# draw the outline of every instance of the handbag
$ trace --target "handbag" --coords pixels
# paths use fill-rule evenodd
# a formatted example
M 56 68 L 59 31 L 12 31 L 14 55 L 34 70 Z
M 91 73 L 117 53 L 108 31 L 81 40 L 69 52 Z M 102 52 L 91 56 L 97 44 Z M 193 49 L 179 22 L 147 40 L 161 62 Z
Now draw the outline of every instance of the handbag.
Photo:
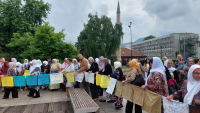
M 145 85 L 145 81 L 141 74 L 137 75 L 136 74 L 135 80 L 130 83 L 130 84 L 134 85 L 139 86 Z M 138 68 L 137 71 L 139 74 Z
M 64 75 L 63 73 L 63 83 L 66 83 L 67 81 L 67 79 Z M 66 68 L 67 69 L 71 64 Z
M 168 88 L 169 89 L 169 94 L 171 95 L 171 94 L 173 94 L 176 92 L 180 89 L 180 86 L 177 84 L 177 82 L 171 78 L 170 80 L 168 80 L 168 83 L 169 83 Z M 172 83 L 173 82 L 173 83 Z M 171 84 L 171 85 L 170 84 Z M 172 85 L 173 84 L 173 85 Z

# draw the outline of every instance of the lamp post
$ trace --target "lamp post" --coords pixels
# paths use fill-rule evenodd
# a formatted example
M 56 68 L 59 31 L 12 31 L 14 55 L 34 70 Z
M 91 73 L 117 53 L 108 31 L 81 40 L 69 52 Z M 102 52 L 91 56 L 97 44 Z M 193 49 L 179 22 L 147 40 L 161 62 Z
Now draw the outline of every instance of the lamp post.
M 130 30 L 131 42 L 131 61 L 132 59 L 132 35 L 131 26 L 132 22 L 129 23 L 131 24 L 127 26 L 131 29 Z

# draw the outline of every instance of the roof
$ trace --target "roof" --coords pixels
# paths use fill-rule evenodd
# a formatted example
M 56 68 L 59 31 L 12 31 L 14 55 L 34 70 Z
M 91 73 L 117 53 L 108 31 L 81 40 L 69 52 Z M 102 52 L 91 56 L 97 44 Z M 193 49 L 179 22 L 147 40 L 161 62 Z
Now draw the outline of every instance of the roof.
M 120 6 L 118 1 L 117 13 L 120 13 Z
M 121 48 L 121 57 L 131 57 L 131 50 L 126 48 Z M 132 57 L 148 57 L 146 55 L 142 54 L 132 50 Z

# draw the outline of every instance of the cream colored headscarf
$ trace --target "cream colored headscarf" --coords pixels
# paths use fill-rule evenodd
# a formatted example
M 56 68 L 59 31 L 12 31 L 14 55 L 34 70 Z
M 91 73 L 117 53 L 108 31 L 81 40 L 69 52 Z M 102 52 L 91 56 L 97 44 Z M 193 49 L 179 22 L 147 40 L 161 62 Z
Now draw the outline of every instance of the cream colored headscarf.
M 53 62 L 51 65 L 51 69 L 53 70 L 58 69 L 58 64 L 56 59 L 53 59 L 54 64 Z

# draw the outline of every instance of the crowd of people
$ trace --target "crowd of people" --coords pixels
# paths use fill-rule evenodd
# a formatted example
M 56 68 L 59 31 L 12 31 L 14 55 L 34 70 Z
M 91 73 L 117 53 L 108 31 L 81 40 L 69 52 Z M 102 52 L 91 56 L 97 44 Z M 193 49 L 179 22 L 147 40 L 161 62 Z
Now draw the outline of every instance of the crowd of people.
M 170 101 L 173 99 L 182 102 L 198 107 L 200 107 L 199 100 L 200 102 L 200 87 L 197 85 L 200 85 L 200 58 L 196 65 L 192 57 L 187 58 L 180 55 L 177 56 L 177 61 L 174 62 L 166 57 L 163 58 L 163 62 L 159 57 L 146 58 L 146 62 L 143 66 L 138 59 L 133 59 L 129 62 L 129 66 L 131 71 L 127 74 L 123 74 L 121 67 L 121 62 L 114 62 L 114 67 L 112 67 L 111 62 L 106 58 L 102 56 L 99 58 L 95 58 L 89 57 L 88 59 L 84 58 L 82 54 L 77 55 L 79 61 L 78 63 L 77 59 L 65 58 L 63 64 L 60 64 L 58 59 L 53 59 L 52 61 L 50 57 L 47 58 L 47 61 L 43 61 L 43 65 L 40 60 L 33 60 L 29 63 L 27 58 L 25 59 L 23 64 L 19 62 L 14 58 L 11 59 L 11 62 L 5 61 L 5 59 L 1 57 L 0 65 L 1 71 L 0 69 L 1 76 L 22 76 L 25 70 L 30 70 L 30 76 L 35 75 L 57 73 L 61 73 L 65 74 L 71 72 L 75 74 L 83 72 L 93 73 L 98 74 L 106 75 L 109 77 L 115 78 L 123 84 L 128 83 L 139 86 L 143 89 L 149 90 L 165 97 Z M 60 89 L 66 92 L 66 97 L 69 97 L 68 89 L 80 88 L 84 88 L 86 92 L 90 95 L 91 94 L 92 99 L 97 100 L 101 102 L 112 102 L 115 104 L 115 108 L 119 109 L 123 107 L 123 97 L 117 97 L 114 92 L 111 94 L 107 93 L 105 88 L 102 88 L 96 85 L 96 81 L 94 81 L 94 84 L 86 82 L 84 77 L 83 81 L 79 83 L 79 82 L 70 83 L 54 84 L 44 85 L 43 88 L 45 90 L 57 91 Z M 18 98 L 18 90 L 22 92 L 25 88 L 23 87 L 18 88 L 16 87 L 7 87 L 2 89 L 5 93 L 3 99 L 8 99 L 10 91 L 12 91 L 12 98 Z M 40 97 L 40 91 L 41 86 L 33 86 L 29 87 L 25 87 L 30 90 L 29 91 L 28 97 L 36 98 Z M 126 108 L 126 113 L 132 113 L 134 103 L 127 101 Z M 135 113 L 142 113 L 142 110 L 141 106 L 135 104 Z M 162 106 L 161 111 L 164 112 L 163 108 Z M 101 100 L 98 96 L 102 96 Z

